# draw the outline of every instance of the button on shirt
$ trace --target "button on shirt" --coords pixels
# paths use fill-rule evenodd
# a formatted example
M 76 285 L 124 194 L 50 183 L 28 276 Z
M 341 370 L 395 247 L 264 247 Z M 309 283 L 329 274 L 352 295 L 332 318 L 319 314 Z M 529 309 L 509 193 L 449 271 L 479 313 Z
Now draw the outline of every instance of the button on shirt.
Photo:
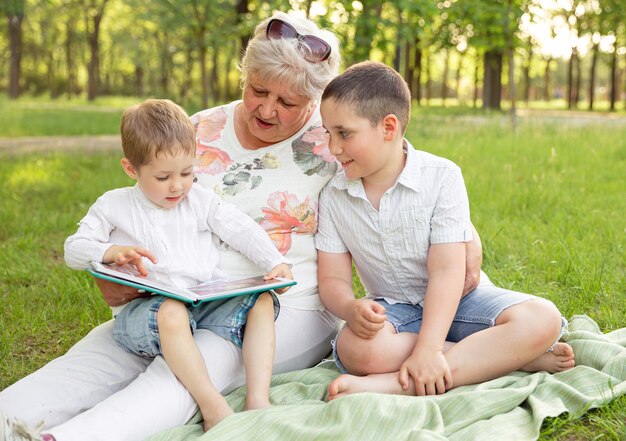
M 450 161 L 422 151 L 417 151 L 405 140 L 406 164 L 395 185 L 383 194 L 377 211 L 367 198 L 361 179 L 348 180 L 342 170 L 327 185 L 320 196 L 319 225 L 315 240 L 317 249 L 331 253 L 350 253 L 368 298 L 382 298 L 391 303 L 423 304 L 428 280 L 427 265 L 428 249 L 431 244 L 471 241 L 472 237 L 468 198 L 460 168 Z

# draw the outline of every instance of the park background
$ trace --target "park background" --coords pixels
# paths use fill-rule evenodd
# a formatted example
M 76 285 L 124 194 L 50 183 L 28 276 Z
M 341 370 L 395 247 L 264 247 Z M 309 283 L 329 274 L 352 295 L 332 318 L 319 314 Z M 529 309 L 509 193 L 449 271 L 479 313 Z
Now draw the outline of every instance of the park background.
M 148 96 L 169 98 L 183 105 L 189 113 L 240 97 L 238 60 L 254 25 L 278 9 L 308 16 L 339 35 L 345 67 L 365 59 L 376 59 L 396 68 L 410 84 L 415 107 L 407 136 L 416 147 L 450 158 L 463 168 L 471 203 L 472 218 L 483 240 L 486 272 L 500 286 L 541 295 L 555 302 L 565 316 L 588 314 L 606 332 L 626 326 L 626 10 L 623 0 L 469 1 L 400 0 L 384 2 L 208 0 L 37 0 L 0 0 L 0 48 L 0 286 L 0 390 L 62 353 L 93 327 L 111 316 L 89 277 L 65 268 L 61 246 L 96 197 L 108 189 L 131 184 L 119 168 L 118 129 L 122 109 Z M 626 440 L 626 398 L 620 397 L 602 409 L 546 420 L 540 439 L 579 440 L 595 439 Z M 92 152 L 87 147 L 95 135 L 106 135 L 111 148 Z M 47 151 L 50 142 L 59 149 Z

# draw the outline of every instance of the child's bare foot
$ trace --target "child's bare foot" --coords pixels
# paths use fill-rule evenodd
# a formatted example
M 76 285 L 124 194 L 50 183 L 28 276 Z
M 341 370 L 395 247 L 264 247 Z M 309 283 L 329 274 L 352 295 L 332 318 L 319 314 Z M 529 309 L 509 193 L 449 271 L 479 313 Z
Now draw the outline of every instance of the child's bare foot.
M 559 342 L 554 345 L 553 350 L 545 353 L 521 368 L 522 371 L 529 372 L 533 372 L 546 371 L 552 373 L 561 372 L 573 368 L 575 365 L 575 359 L 572 347 L 566 343 Z
M 234 414 L 233 410 L 229 406 L 225 400 L 222 396 L 220 396 L 221 400 L 218 400 L 203 408 L 201 408 L 201 412 L 203 416 L 204 421 L 203 426 L 205 432 L 209 430 L 220 422 L 224 419 Z
M 406 391 L 403 390 L 397 378 L 397 373 L 389 374 L 372 374 L 365 376 L 357 376 L 346 374 L 341 375 L 331 382 L 328 389 L 328 395 L 327 400 L 330 401 L 346 395 L 363 392 L 370 392 L 392 394 L 410 395 L 412 391 L 412 386 Z

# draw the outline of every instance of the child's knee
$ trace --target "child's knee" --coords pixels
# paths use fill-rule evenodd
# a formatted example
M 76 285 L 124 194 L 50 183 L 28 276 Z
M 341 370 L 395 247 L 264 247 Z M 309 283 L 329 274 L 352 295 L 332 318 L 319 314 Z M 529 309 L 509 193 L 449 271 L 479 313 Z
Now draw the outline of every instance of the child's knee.
M 264 292 L 258 297 L 255 303 L 251 309 L 250 308 L 249 314 L 260 313 L 273 313 L 274 309 L 274 301 L 272 295 L 268 292 Z
M 532 346 L 548 348 L 553 345 L 561 333 L 562 322 L 560 313 L 554 304 L 547 299 L 537 298 L 520 304 L 511 308 L 510 320 L 514 320 L 516 322 L 526 330 L 526 337 Z
M 160 330 L 172 329 L 176 329 L 189 326 L 189 315 L 186 307 L 182 302 L 171 299 L 166 299 L 160 306 L 157 313 L 157 322 Z
M 356 375 L 366 375 L 376 373 L 381 373 L 385 370 L 386 362 L 383 348 L 380 347 L 376 338 L 367 340 L 360 337 L 355 334 L 346 326 L 337 337 L 337 352 L 340 360 L 349 373 Z
M 561 318 L 561 314 L 555 305 L 551 301 L 544 299 L 537 299 L 531 303 L 535 303 L 534 308 L 534 314 L 535 324 L 539 330 L 538 334 L 539 344 L 547 343 L 549 348 L 561 334 L 561 330 L 563 323 Z
M 272 296 L 270 292 L 265 292 L 260 295 L 256 301 L 255 306 L 256 308 L 257 304 L 260 307 L 273 309 L 274 305 L 274 301 Z

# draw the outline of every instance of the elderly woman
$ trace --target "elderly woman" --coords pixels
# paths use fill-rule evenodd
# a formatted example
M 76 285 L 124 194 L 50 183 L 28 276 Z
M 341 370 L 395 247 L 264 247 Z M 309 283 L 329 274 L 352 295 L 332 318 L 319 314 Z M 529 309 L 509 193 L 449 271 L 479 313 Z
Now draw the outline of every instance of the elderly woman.
M 276 321 L 276 340 L 275 373 L 307 368 L 315 364 L 331 350 L 330 342 L 339 328 L 336 318 L 323 309 L 319 298 L 316 278 L 317 258 L 313 238 L 317 225 L 317 204 L 319 192 L 338 168 L 328 149 L 326 133 L 319 116 L 319 99 L 327 83 L 337 74 L 340 61 L 337 39 L 332 33 L 318 29 L 314 23 L 280 13 L 258 25 L 242 60 L 243 100 L 198 112 L 192 119 L 197 128 L 197 181 L 212 189 L 257 221 L 267 232 L 277 247 L 293 264 L 292 271 L 297 284 L 280 297 L 280 313 Z M 194 400 L 169 369 L 162 357 L 150 360 L 125 352 L 114 341 L 111 334 L 112 323 L 108 322 L 95 329 L 64 355 L 0 393 L 0 411 L 11 416 L 0 423 L 14 430 L 17 417 L 30 426 L 44 420 L 44 439 L 69 440 L 97 439 L 116 440 L 137 440 L 188 421 L 197 410 Z M 205 359 L 212 381 L 217 389 L 227 393 L 245 382 L 241 351 L 233 343 L 200 329 L 194 336 Z M 242 255 L 223 245 L 220 268 L 234 276 L 257 274 L 259 270 Z M 122 304 L 139 295 L 120 286 L 98 282 L 109 305 Z M 475 242 L 472 254 L 477 260 L 468 274 L 478 275 L 480 264 L 480 244 Z

